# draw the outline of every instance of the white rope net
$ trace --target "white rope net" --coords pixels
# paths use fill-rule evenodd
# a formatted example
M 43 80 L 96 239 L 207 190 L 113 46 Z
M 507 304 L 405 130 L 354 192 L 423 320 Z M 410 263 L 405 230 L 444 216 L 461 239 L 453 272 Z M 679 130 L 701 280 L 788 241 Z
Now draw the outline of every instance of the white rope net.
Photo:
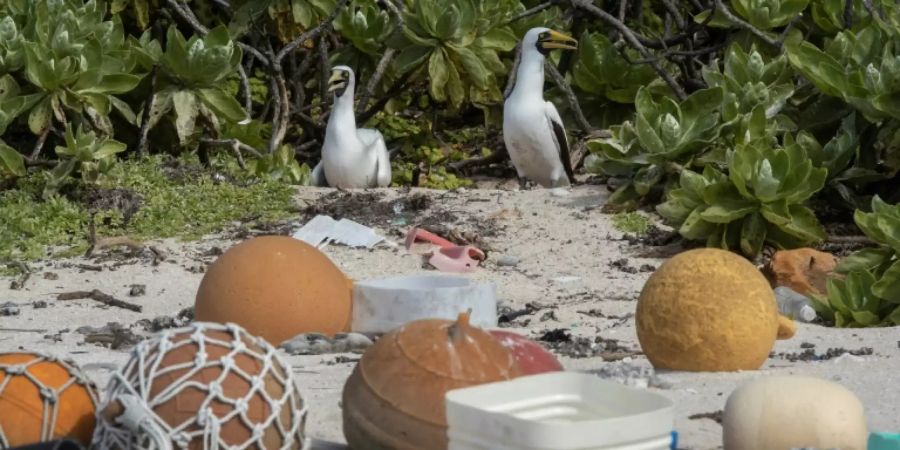
M 139 343 L 132 352 L 131 359 L 111 378 L 104 404 L 99 409 L 93 448 L 100 450 L 122 450 L 127 449 L 156 450 L 189 449 L 193 450 L 308 449 L 309 443 L 304 434 L 307 407 L 294 383 L 291 367 L 278 356 L 274 347 L 234 324 L 225 325 L 199 322 L 183 328 L 164 331 L 153 339 Z
M 26 362 L 10 364 L 6 363 L 0 363 L 0 374 L 3 374 L 3 379 L 0 383 L 0 397 L 2 397 L 14 379 L 18 377 L 24 377 L 37 388 L 42 404 L 41 413 L 40 442 L 53 440 L 59 414 L 59 400 L 65 391 L 75 386 L 82 386 L 89 395 L 94 407 L 99 403 L 95 387 L 81 370 L 71 360 L 58 358 L 54 356 L 30 352 L 24 353 L 5 353 L 0 355 L 23 355 L 32 358 Z M 30 370 L 41 363 L 53 363 L 66 370 L 70 376 L 64 383 L 58 386 L 49 386 Z M 7 449 L 11 446 L 0 422 L 0 449 Z

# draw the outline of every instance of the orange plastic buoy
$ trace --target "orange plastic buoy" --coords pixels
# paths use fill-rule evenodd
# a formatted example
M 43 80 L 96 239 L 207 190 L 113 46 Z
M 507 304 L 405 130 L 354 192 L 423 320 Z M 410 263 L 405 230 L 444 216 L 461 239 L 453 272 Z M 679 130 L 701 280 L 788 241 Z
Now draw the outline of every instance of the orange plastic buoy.
M 89 445 L 95 425 L 95 413 L 98 401 L 95 388 L 74 363 L 35 353 L 1 353 L 0 358 L 0 448 L 15 447 L 63 438 L 76 440 L 85 446 Z
M 300 240 L 285 236 L 264 236 L 248 240 L 229 249 L 210 266 L 201 283 L 196 297 L 195 314 L 198 321 L 238 324 L 254 335 L 262 337 L 275 346 L 299 334 L 315 332 L 329 335 L 349 331 L 352 284 L 343 272 L 325 255 L 314 247 Z

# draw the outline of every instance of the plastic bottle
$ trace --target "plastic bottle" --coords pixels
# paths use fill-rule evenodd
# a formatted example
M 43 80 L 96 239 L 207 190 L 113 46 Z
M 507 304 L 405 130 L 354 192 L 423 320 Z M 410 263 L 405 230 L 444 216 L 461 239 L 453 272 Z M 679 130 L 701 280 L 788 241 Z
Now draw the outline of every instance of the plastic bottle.
M 790 317 L 803 322 L 810 322 L 816 319 L 817 315 L 811 303 L 810 299 L 788 287 L 780 286 L 774 289 L 779 311 L 783 315 Z

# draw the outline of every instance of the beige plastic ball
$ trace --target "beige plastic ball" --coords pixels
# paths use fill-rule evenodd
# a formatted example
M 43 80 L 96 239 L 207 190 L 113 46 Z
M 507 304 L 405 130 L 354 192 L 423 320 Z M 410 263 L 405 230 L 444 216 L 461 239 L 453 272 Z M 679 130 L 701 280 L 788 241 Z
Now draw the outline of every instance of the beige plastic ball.
M 758 369 L 766 360 L 777 337 L 790 337 L 794 332 L 786 327 L 779 331 L 780 322 L 774 294 L 767 280 L 757 268 L 744 258 L 724 250 L 703 248 L 683 252 L 665 262 L 647 281 L 640 295 L 636 315 L 637 336 L 645 354 L 655 368 L 690 371 L 729 371 Z M 791 325 L 790 321 L 784 321 L 782 325 Z
M 841 385 L 818 378 L 803 376 L 770 376 L 750 381 L 742 385 L 731 394 L 724 409 L 723 432 L 723 442 L 725 450 L 789 450 L 795 448 L 811 448 L 853 450 L 862 450 L 866 448 L 868 434 L 863 406 L 855 395 Z

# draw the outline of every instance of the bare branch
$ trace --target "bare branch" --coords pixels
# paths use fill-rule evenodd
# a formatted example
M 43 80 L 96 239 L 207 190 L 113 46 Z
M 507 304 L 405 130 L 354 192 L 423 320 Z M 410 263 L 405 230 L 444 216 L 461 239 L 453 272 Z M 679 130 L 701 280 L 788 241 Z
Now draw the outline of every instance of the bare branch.
M 575 117 L 584 132 L 589 133 L 593 128 L 587 120 L 582 111 L 576 97 L 569 84 L 553 64 L 548 61 L 545 64 L 547 70 L 557 85 L 565 94 Z
M 622 22 L 605 11 L 595 6 L 591 0 L 570 0 L 573 6 L 583 9 L 591 13 L 613 27 L 621 34 L 623 39 L 632 47 L 636 49 L 645 59 L 649 59 L 653 56 L 648 50 L 638 39 L 633 31 Z M 684 90 L 676 81 L 673 76 L 666 71 L 658 61 L 648 62 L 654 70 L 663 78 L 680 100 L 684 100 L 687 96 Z M 718 3 L 722 0 L 716 0 Z
M 45 127 L 41 132 L 34 146 L 29 158 L 31 160 L 36 160 L 43 148 L 47 138 L 52 128 L 52 125 L 48 123 Z
M 670 0 L 662 0 L 662 1 L 666 8 L 672 16 L 676 24 L 681 31 L 685 31 L 687 27 L 684 19 L 681 13 L 678 9 L 676 5 Z
M 233 148 L 240 158 L 242 150 L 258 158 L 263 156 L 260 152 L 253 147 L 246 144 L 237 139 L 202 139 L 201 142 L 208 145 L 221 146 L 228 146 Z
M 244 98 L 244 107 L 246 112 L 248 116 L 252 115 L 252 94 L 249 83 L 249 79 L 243 65 L 238 65 L 238 72 L 240 79 L 240 93 L 242 93 Z
M 393 60 L 397 52 L 395 48 L 388 48 L 383 55 L 365 88 L 359 98 L 359 102 L 357 106 L 357 112 L 365 111 L 368 107 L 370 99 L 385 73 L 390 64 Z
M 845 28 L 851 28 L 853 23 L 853 0 L 845 0 L 845 3 L 843 13 L 843 23 Z
M 308 40 L 312 40 L 317 38 L 322 33 L 333 26 L 333 22 L 337 15 L 347 4 L 349 0 L 340 0 L 330 15 L 322 22 L 315 27 L 303 33 L 298 37 L 281 48 L 272 61 L 273 65 L 280 66 L 287 54 L 293 51 Z
M 308 141 L 307 141 L 300 145 L 296 147 L 295 152 L 295 154 L 298 153 L 302 152 L 319 144 L 319 140 L 313 139 Z
M 407 72 L 399 78 L 391 89 L 371 107 L 360 115 L 357 119 L 358 123 L 365 123 L 386 105 L 389 100 L 409 88 L 411 84 L 409 81 L 412 72 Z
M 716 53 L 727 45 L 728 43 L 723 41 L 712 46 L 694 50 L 668 50 L 659 55 L 651 57 L 653 58 L 632 60 L 628 58 L 627 54 L 620 51 L 621 56 L 631 64 L 647 64 L 653 61 L 660 61 L 675 56 L 701 56 L 712 53 Z
M 486 166 L 493 164 L 505 162 L 508 157 L 505 147 L 501 150 L 492 151 L 490 155 L 474 157 L 459 161 L 451 162 L 446 165 L 448 169 L 458 172 L 462 172 L 468 169 Z
M 393 48 L 388 48 L 377 65 L 365 89 L 360 96 L 357 108 L 357 112 L 362 112 L 367 109 L 372 95 L 384 76 L 390 64 L 397 54 L 397 50 Z M 395 32 L 403 28 L 404 22 L 402 15 L 396 5 L 390 0 L 385 0 L 385 3 L 393 15 L 396 21 L 394 28 Z
M 137 155 L 140 157 L 148 153 L 148 140 L 147 140 L 150 128 L 150 123 L 151 112 L 155 105 L 156 99 L 156 88 L 159 70 L 159 65 L 154 65 L 151 72 L 150 81 L 150 87 L 141 120 L 139 140 L 137 150 Z

